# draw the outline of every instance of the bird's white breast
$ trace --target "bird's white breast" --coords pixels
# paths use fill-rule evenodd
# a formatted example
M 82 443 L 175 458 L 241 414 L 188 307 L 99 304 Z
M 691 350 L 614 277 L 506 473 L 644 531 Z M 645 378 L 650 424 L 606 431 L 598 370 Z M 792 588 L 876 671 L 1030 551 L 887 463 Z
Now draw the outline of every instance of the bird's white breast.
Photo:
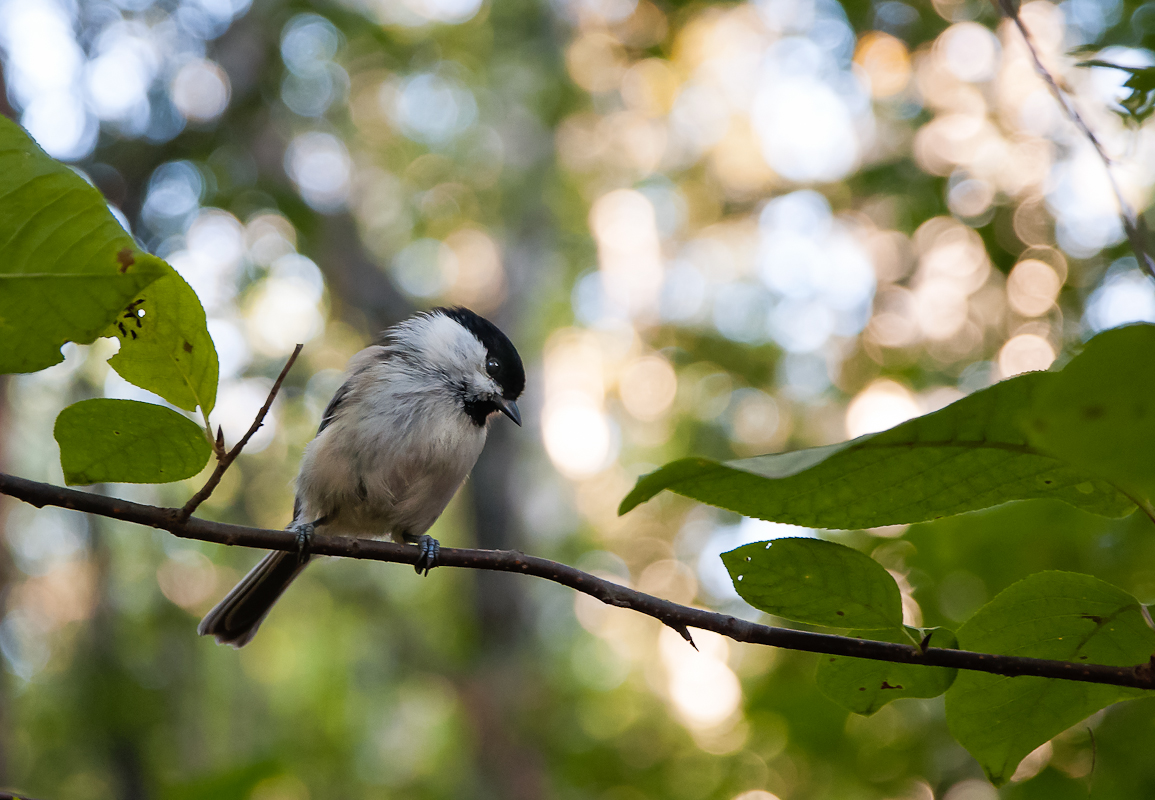
M 428 375 L 416 374 L 401 361 L 379 358 L 366 360 L 370 365 L 350 364 L 353 385 L 333 421 L 306 448 L 296 486 L 302 507 L 299 521 L 310 522 L 325 515 L 332 515 L 325 532 L 367 535 L 420 536 L 434 523 L 476 462 L 486 440 L 486 427 L 475 425 L 463 411 L 458 400 L 446 391 L 432 391 Z

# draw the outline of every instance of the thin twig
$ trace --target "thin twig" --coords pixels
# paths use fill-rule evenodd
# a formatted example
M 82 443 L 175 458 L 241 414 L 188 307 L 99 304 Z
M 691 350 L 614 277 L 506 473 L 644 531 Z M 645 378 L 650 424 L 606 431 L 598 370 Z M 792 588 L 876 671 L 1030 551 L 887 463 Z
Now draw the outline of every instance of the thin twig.
M 246 433 L 230 451 L 224 452 L 223 432 L 219 427 L 214 444 L 214 451 L 217 455 L 218 463 L 212 474 L 201 489 L 189 499 L 181 509 L 172 509 L 176 519 L 183 522 L 189 519 L 198 506 L 208 498 L 219 483 L 225 472 L 241 452 L 243 448 L 261 426 L 283 382 L 303 347 L 303 344 L 297 344 L 271 389 L 266 401 L 256 416 L 252 424 Z
M 563 585 L 612 605 L 645 614 L 681 633 L 691 627 L 715 632 L 735 640 L 789 649 L 890 662 L 954 668 L 1011 676 L 1032 676 L 1155 690 L 1155 675 L 1146 664 L 1139 667 L 1085 664 L 892 643 L 760 625 L 723 614 L 677 604 L 620 585 L 560 563 L 512 551 L 442 548 L 439 554 L 439 565 L 533 575 Z M 296 534 L 193 519 L 180 520 L 178 510 L 156 507 L 33 481 L 0 473 L 0 492 L 39 507 L 52 505 L 162 529 L 180 537 L 229 545 L 296 552 L 299 546 Z M 309 547 L 313 554 L 346 557 L 414 565 L 419 557 L 419 548 L 390 542 L 335 536 L 316 536 Z
M 1061 87 L 1043 63 L 1033 40 L 1020 15 L 1018 5 L 1014 0 L 997 0 L 1000 10 L 1012 20 L 1022 36 L 1037 71 L 1059 103 L 1068 118 L 1091 144 L 1102 161 L 1111 187 L 1119 205 L 1120 215 L 1129 243 L 1139 262 L 1151 276 L 1155 278 L 1155 261 L 1149 253 L 1145 220 L 1136 214 L 1124 197 L 1120 186 L 1112 170 L 1112 161 L 1105 148 L 1078 111 L 1073 101 Z

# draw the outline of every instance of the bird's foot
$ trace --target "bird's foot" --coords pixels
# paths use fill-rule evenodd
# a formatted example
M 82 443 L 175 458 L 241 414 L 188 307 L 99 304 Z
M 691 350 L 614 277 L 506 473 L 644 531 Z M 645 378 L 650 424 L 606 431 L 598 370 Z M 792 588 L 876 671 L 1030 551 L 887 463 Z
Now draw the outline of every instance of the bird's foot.
M 301 523 L 291 526 L 296 536 L 297 552 L 298 564 L 302 565 L 310 559 L 311 555 L 311 546 L 315 528 L 314 523 Z
M 417 540 L 416 544 L 419 549 L 419 556 L 415 564 L 415 569 L 418 574 L 423 574 L 428 575 L 429 571 L 437 565 L 440 549 L 440 544 L 438 540 L 428 535 L 423 535 Z

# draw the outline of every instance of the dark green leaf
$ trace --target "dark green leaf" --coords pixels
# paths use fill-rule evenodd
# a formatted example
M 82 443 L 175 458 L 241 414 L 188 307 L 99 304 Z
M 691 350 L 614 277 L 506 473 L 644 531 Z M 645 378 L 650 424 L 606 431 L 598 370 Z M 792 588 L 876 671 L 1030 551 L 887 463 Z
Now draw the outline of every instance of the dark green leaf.
M 820 659 L 816 676 L 818 687 L 827 697 L 850 711 L 864 715 L 871 715 L 892 700 L 911 697 L 918 698 L 935 697 L 945 692 L 955 679 L 957 669 L 913 665 L 846 657 L 822 655 Z M 927 631 L 907 628 L 870 634 L 871 639 L 911 644 L 921 642 Z M 947 628 L 934 628 L 927 646 L 957 649 L 957 637 Z
M 50 158 L 14 122 L 0 116 L 0 343 L 0 373 L 36 371 L 62 361 L 60 347 L 66 342 L 91 343 L 142 289 L 164 274 L 167 267 L 162 260 L 138 250 L 132 238 L 112 216 L 102 195 L 72 170 Z
M 68 485 L 108 482 L 139 483 L 161 483 L 179 480 L 195 475 L 206 465 L 212 449 L 202 428 L 177 412 L 161 406 L 129 400 L 93 399 L 73 404 L 62 411 L 56 419 L 54 435 L 61 448 L 61 462 Z
M 801 538 L 784 538 L 766 542 L 752 543 L 721 555 L 740 596 L 753 606 L 767 613 L 801 622 L 848 629 L 873 629 L 896 628 L 902 625 L 901 595 L 896 582 L 882 566 L 868 556 L 846 546 L 817 539 Z
M 1120 666 L 1144 664 L 1155 650 L 1155 632 L 1146 624 L 1138 601 L 1122 590 L 1088 575 L 1054 571 L 1034 574 L 1006 589 L 975 614 L 958 632 L 960 648 L 971 651 Z M 1096 711 L 1115 702 L 1144 694 L 1139 690 L 1087 683 L 1031 677 L 1006 677 L 963 670 L 946 695 L 947 720 L 953 736 L 980 762 L 991 781 L 998 785 L 1010 779 L 1020 761 L 1035 748 Z
M 147 288 L 103 334 L 121 339 L 121 349 L 108 363 L 127 381 L 153 392 L 174 405 L 192 411 L 199 405 L 206 416 L 214 408 L 219 372 L 217 354 L 206 326 L 205 312 L 195 292 L 179 274 L 168 267 L 167 275 Z
M 1028 373 L 979 391 L 937 412 L 908 421 L 887 431 L 830 446 L 722 463 L 701 459 L 679 460 L 641 478 L 619 507 L 622 514 L 666 489 L 756 518 L 821 528 L 852 529 L 929 520 L 1022 499 L 1051 498 L 1105 516 L 1122 516 L 1133 510 L 1133 502 L 1097 475 L 1043 454 L 1029 445 L 1019 421 L 1037 393 L 1056 379 L 1053 373 Z

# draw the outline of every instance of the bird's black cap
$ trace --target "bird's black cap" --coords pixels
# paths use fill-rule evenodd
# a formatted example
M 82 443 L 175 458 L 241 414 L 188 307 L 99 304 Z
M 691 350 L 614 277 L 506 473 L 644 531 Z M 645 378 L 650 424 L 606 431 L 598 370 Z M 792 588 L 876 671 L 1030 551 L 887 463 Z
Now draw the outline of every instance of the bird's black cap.
M 503 397 L 509 400 L 516 400 L 524 390 L 526 380 L 523 365 L 517 350 L 505 334 L 493 323 L 465 307 L 458 306 L 450 308 L 441 307 L 433 309 L 433 313 L 440 313 L 454 320 L 471 332 L 486 349 L 488 356 L 496 362 L 495 366 L 487 371 L 501 388 Z

